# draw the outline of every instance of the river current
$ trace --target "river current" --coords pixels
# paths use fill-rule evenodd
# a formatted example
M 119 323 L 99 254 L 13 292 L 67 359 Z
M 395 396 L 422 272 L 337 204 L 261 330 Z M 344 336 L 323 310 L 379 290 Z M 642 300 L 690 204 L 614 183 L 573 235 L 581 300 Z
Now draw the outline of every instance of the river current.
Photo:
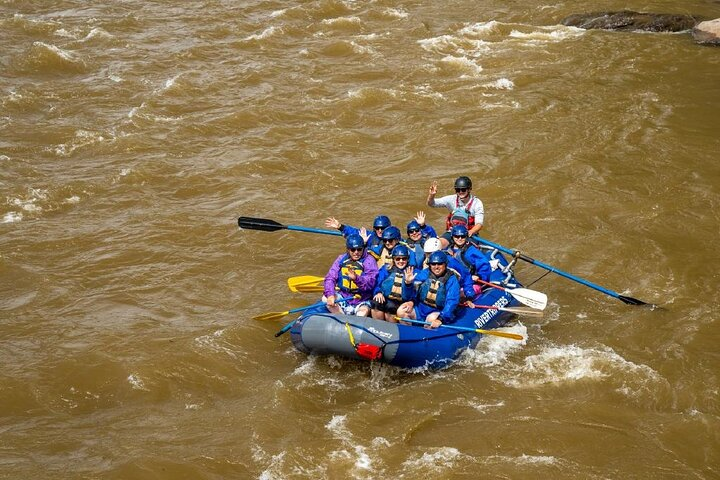
M 681 2 L 399 1 L 48 1 L 0 1 L 0 432 L 0 478 L 137 479 L 465 478 L 720 479 L 720 315 L 717 238 L 720 231 L 720 49 L 696 45 L 689 34 L 586 31 L 559 24 L 572 13 L 624 9 L 720 18 L 720 2 L 707 0 Z M 658 310 L 633 306 L 569 280 L 521 262 L 517 277 L 551 299 L 543 318 L 517 318 L 507 330 L 525 335 L 524 343 L 488 337 L 446 370 L 412 372 L 333 357 L 307 357 L 294 349 L 288 336 L 272 335 L 293 317 L 261 322 L 251 317 L 315 303 L 317 294 L 290 294 L 285 281 L 295 275 L 323 275 L 344 246 L 338 237 L 284 230 L 272 233 L 237 229 L 237 216 L 265 217 L 286 224 L 320 228 L 330 214 L 348 224 L 369 226 L 375 214 L 387 214 L 401 229 L 421 209 L 438 230 L 445 212 L 424 206 L 428 187 L 436 179 L 445 195 L 458 175 L 470 175 L 487 212 L 483 237 L 607 288 L 664 307 Z

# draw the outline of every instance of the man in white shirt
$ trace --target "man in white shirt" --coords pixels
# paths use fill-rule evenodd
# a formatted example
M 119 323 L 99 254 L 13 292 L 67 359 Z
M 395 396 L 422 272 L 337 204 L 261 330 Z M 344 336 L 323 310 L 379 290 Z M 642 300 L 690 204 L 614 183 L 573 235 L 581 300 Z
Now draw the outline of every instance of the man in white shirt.
M 427 206 L 435 208 L 446 207 L 450 212 L 446 219 L 446 232 L 439 237 L 442 243 L 443 249 L 453 242 L 450 233 L 452 226 L 460 224 L 464 225 L 468 228 L 470 238 L 482 229 L 484 220 L 484 209 L 482 201 L 471 193 L 472 189 L 472 182 L 470 178 L 466 176 L 460 176 L 455 181 L 454 186 L 456 194 L 444 196 L 438 199 L 435 198 L 437 191 L 437 181 L 433 181 L 430 187 L 427 199 Z

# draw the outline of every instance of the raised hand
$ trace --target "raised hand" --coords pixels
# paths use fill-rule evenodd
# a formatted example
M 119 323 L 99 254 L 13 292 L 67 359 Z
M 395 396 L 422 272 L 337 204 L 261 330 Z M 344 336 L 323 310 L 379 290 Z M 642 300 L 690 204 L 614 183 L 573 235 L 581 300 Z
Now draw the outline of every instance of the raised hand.
M 429 194 L 430 196 L 434 196 L 436 195 L 438 190 L 438 186 L 437 181 L 433 181 L 429 189 Z
M 425 224 L 425 213 L 422 211 L 418 211 L 414 219 L 418 222 L 419 225 L 424 226 Z
M 407 285 L 412 284 L 412 283 L 416 276 L 416 273 L 414 272 L 414 268 L 413 266 L 409 266 L 405 269 L 404 274 L 404 280 Z
M 363 227 L 359 230 L 359 234 L 363 239 L 366 245 L 370 237 L 370 235 L 365 227 Z
M 339 229 L 341 225 L 341 224 L 336 218 L 332 217 L 328 217 L 325 221 L 325 226 L 330 228 Z

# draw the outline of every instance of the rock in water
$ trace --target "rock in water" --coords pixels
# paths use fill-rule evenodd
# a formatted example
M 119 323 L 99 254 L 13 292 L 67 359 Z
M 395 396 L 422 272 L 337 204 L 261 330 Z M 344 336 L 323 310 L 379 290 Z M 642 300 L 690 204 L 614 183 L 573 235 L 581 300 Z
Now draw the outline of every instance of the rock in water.
M 692 30 L 692 34 L 697 43 L 705 45 L 720 45 L 720 18 L 708 21 L 704 21 L 696 25 Z
M 672 32 L 676 32 L 691 29 L 696 25 L 697 19 L 689 15 L 642 13 L 631 11 L 620 11 L 616 12 L 600 12 L 570 15 L 561 21 L 563 25 L 587 29 L 599 29 L 627 31 Z

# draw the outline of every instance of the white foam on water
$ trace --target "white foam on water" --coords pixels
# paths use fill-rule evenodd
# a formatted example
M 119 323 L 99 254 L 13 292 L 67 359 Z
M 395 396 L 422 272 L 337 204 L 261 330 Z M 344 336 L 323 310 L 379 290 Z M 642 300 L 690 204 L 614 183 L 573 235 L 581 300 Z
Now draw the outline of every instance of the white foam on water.
M 436 474 L 444 471 L 451 470 L 458 462 L 463 461 L 469 457 L 461 453 L 458 449 L 451 447 L 440 447 L 438 448 L 432 448 L 420 455 L 414 455 L 402 463 L 403 467 L 411 471 L 410 473 L 426 476 L 429 470 Z
M 514 368 L 507 368 L 502 372 L 497 372 L 496 379 L 516 388 L 531 388 L 546 385 L 572 383 L 579 381 L 598 381 L 615 377 L 623 383 L 615 390 L 629 396 L 634 396 L 646 389 L 648 380 L 654 383 L 663 380 L 647 365 L 638 365 L 623 358 L 608 347 L 602 348 L 583 348 L 573 345 L 557 347 L 546 347 L 539 353 L 525 358 L 524 363 Z M 633 383 L 626 383 L 629 378 Z
M 113 38 L 113 35 L 112 35 L 103 29 L 99 27 L 95 27 L 80 41 L 84 42 L 96 38 Z
M 211 350 L 212 351 L 225 354 L 234 359 L 238 358 L 237 353 L 232 349 L 233 345 L 225 340 L 223 339 L 224 329 L 220 329 L 211 334 L 198 337 L 194 340 L 195 344 L 202 348 Z
M 66 204 L 76 204 L 80 202 L 80 197 L 76 195 L 74 195 L 72 196 L 67 198 L 63 200 L 63 203 Z
M 18 207 L 27 212 L 32 213 L 39 213 L 43 211 L 43 208 L 36 203 L 38 202 L 48 200 L 48 191 L 43 189 L 28 188 L 28 194 L 24 197 L 7 197 L 7 203 L 9 204 Z
M 80 148 L 94 144 L 104 142 L 106 139 L 103 133 L 84 130 L 81 129 L 75 132 L 74 138 L 68 143 L 58 145 L 54 150 L 55 153 L 60 156 L 69 156 L 79 148 Z
M 443 64 L 451 66 L 451 67 L 467 73 L 472 76 L 477 76 L 483 71 L 482 66 L 479 65 L 474 61 L 464 56 L 459 57 L 450 55 L 448 55 L 443 58 L 439 61 Z
M 280 9 L 282 10 L 277 10 L 273 11 L 270 13 L 270 17 L 278 17 L 284 15 L 287 10 L 288 9 Z
M 338 461 L 349 461 L 353 462 L 353 470 L 351 473 L 354 478 L 366 478 L 373 469 L 373 461 L 366 446 L 360 444 L 354 441 L 353 436 L 347 427 L 347 415 L 334 415 L 324 427 L 331 432 L 333 436 L 343 444 L 343 448 L 332 451 L 329 455 L 330 460 Z M 381 437 L 376 437 L 371 441 L 372 447 L 371 451 L 377 451 L 380 445 L 389 445 L 388 441 Z
M 490 367 L 504 364 L 507 360 L 508 356 L 521 350 L 527 343 L 528 334 L 527 329 L 523 324 L 518 322 L 518 324 L 511 327 L 506 327 L 495 330 L 499 331 L 517 334 L 524 336 L 524 340 L 520 341 L 489 335 L 485 335 L 478 343 L 475 349 L 470 349 L 466 350 L 457 363 L 465 366 L 474 367 Z
M 78 56 L 74 53 L 70 51 L 62 49 L 54 45 L 53 45 L 38 41 L 33 43 L 33 47 L 45 50 L 66 61 L 70 63 L 76 64 L 81 62 Z
M 12 223 L 19 222 L 21 221 L 23 217 L 22 213 L 18 212 L 7 212 L 3 217 L 3 223 Z
M 429 98 L 439 100 L 445 100 L 446 98 L 444 95 L 438 92 L 434 91 L 430 85 L 425 84 L 421 85 L 414 86 L 414 90 L 415 94 L 421 97 Z
M 389 17 L 393 17 L 403 19 L 408 18 L 409 15 L 408 12 L 401 8 L 386 8 L 381 12 L 385 15 Z
M 559 463 L 558 459 L 553 456 L 531 455 L 523 454 L 518 456 L 494 455 L 487 457 L 487 460 L 494 463 L 499 463 L 517 465 L 517 464 L 530 465 L 554 465 Z
M 549 27 L 532 27 L 540 29 L 529 32 L 523 32 L 516 30 L 512 30 L 508 36 L 511 38 L 535 40 L 546 43 L 551 42 L 558 42 L 583 35 L 585 30 L 573 27 L 557 26 L 551 26 Z
M 483 36 L 495 31 L 500 24 L 496 20 L 485 22 L 479 22 L 471 24 L 460 29 L 458 33 L 464 36 Z
M 325 25 L 336 26 L 349 26 L 362 25 L 362 20 L 358 17 L 352 16 L 350 17 L 339 17 L 328 19 L 324 19 L 321 23 Z
M 515 85 L 512 81 L 506 78 L 502 78 L 492 82 L 484 85 L 485 87 L 490 88 L 501 90 L 513 90 Z
M 136 374 L 132 374 L 127 377 L 127 379 L 133 389 L 137 390 L 148 391 L 142 379 Z
M 248 36 L 243 39 L 245 41 L 262 40 L 273 36 L 278 33 L 282 33 L 282 29 L 274 26 L 270 26 L 263 30 L 261 33 Z

